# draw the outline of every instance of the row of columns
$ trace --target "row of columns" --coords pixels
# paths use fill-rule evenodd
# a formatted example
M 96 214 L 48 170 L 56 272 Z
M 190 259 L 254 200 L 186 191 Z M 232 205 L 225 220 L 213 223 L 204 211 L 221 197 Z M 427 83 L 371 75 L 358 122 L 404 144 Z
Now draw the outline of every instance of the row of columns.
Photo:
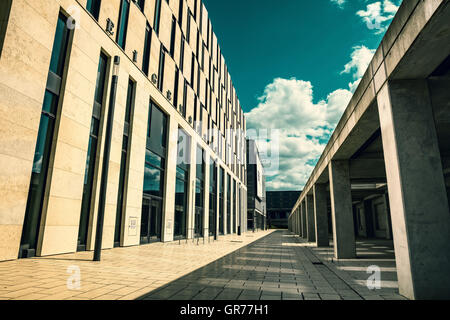
M 450 298 L 450 220 L 449 207 L 431 100 L 426 80 L 403 80 L 386 83 L 377 96 L 389 198 L 399 289 L 401 294 L 412 299 Z M 349 160 L 331 160 L 328 167 L 334 253 L 335 259 L 350 259 L 356 257 L 356 251 L 349 165 Z M 290 217 L 294 223 L 289 224 L 291 231 L 319 247 L 328 246 L 327 184 L 315 183 Z

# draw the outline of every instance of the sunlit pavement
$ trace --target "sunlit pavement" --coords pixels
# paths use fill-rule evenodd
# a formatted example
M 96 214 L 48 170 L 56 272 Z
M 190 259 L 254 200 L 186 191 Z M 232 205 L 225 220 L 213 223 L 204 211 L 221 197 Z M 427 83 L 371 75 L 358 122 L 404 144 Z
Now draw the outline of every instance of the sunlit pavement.
M 405 299 L 398 291 L 392 243 L 385 240 L 357 241 L 358 259 L 334 261 L 332 247 L 319 249 L 286 231 L 277 231 L 244 247 L 233 253 L 139 298 L 149 300 L 202 300 L 380 300 Z M 367 285 L 367 280 L 374 275 L 372 270 L 379 270 L 380 289 L 370 290 Z M 376 266 L 375 269 L 367 269 L 371 266 Z M 371 286 L 378 284 L 370 281 Z
M 21 300 L 46 300 L 50 299 L 61 300 L 132 300 L 188 274 L 237 250 L 271 233 L 273 231 L 259 231 L 254 233 L 250 232 L 240 236 L 235 235 L 221 236 L 216 242 L 212 238 L 206 238 L 168 243 L 160 243 L 131 247 L 126 247 L 103 250 L 101 262 L 92 262 L 93 252 L 83 252 L 38 258 L 0 262 L 0 300 L 16 299 Z

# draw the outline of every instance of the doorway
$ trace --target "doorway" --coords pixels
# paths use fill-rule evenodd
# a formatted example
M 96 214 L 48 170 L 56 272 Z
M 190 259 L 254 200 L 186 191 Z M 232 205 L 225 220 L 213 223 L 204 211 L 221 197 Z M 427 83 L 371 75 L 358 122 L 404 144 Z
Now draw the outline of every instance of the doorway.
M 142 207 L 141 229 L 140 244 L 146 244 L 161 241 L 162 210 L 162 200 L 150 197 L 144 197 Z

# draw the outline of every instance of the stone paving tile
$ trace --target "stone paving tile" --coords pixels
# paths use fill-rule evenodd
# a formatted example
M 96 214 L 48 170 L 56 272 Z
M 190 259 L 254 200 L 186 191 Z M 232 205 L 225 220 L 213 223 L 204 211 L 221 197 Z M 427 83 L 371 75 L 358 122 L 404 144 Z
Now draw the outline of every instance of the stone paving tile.
M 332 248 L 314 248 L 303 240 L 285 231 L 262 232 L 240 237 L 234 236 L 221 237 L 222 240 L 204 245 L 195 245 L 190 242 L 180 244 L 154 244 L 146 246 L 113 249 L 104 252 L 103 261 L 96 265 L 90 261 L 92 253 L 82 252 L 70 255 L 13 261 L 0 264 L 0 299 L 69 299 L 124 300 L 137 298 L 159 300 L 173 299 L 182 300 L 319 300 L 357 300 L 404 299 L 392 285 L 396 280 L 392 274 L 381 275 L 391 286 L 372 292 L 365 285 L 365 266 L 373 264 L 371 260 L 332 261 Z M 80 265 L 82 276 L 82 283 L 80 290 L 67 290 L 67 265 Z M 357 242 L 367 250 L 376 245 Z M 389 261 L 383 265 L 392 269 Z M 239 243 L 232 241 L 236 238 L 243 241 Z
M 123 299 L 135 299 L 155 289 L 191 273 L 211 263 L 219 272 L 224 287 L 229 281 L 225 277 L 233 278 L 238 272 L 223 270 L 215 261 L 271 233 L 273 231 L 261 231 L 250 235 L 244 234 L 240 237 L 236 235 L 221 236 L 218 241 L 214 241 L 198 244 L 189 242 L 158 243 L 133 247 L 116 248 L 102 252 L 102 262 L 92 262 L 92 252 L 80 252 L 55 256 L 0 262 L 0 300 L 13 299 L 71 299 L 75 300 L 98 299 L 103 299 L 107 300 L 119 297 Z M 79 266 L 81 273 L 81 288 L 72 291 L 67 288 L 68 266 Z M 186 285 L 197 279 L 202 279 L 204 275 L 200 273 L 196 273 L 185 281 Z
M 320 259 L 314 250 L 297 238 L 284 231 L 277 231 L 215 262 L 171 283 L 171 287 L 180 287 L 179 298 L 192 296 L 187 290 L 185 295 L 182 288 L 187 281 L 194 285 L 200 285 L 206 288 L 192 299 L 221 300 L 281 300 L 321 300 L 392 299 L 404 298 L 390 289 L 383 290 L 384 296 L 371 292 L 363 285 L 357 283 L 352 276 L 337 265 Z M 141 298 L 150 300 L 155 295 L 151 293 Z M 209 289 L 214 289 L 211 294 L 207 293 Z M 323 262 L 320 264 L 312 264 L 319 261 Z M 217 288 L 225 288 L 219 292 Z M 292 244 L 287 246 L 282 243 Z M 160 292 L 168 289 L 163 288 Z M 233 270 L 229 270 L 232 265 Z

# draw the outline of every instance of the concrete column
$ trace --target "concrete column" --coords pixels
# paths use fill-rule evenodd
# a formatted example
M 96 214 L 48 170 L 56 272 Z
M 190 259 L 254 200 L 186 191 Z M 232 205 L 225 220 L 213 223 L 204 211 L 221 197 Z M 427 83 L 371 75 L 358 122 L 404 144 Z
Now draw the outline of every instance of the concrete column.
M 301 225 L 302 231 L 301 229 L 302 238 L 307 239 L 307 227 L 306 210 L 306 201 L 305 199 L 302 203 L 301 210 Z
M 315 184 L 313 187 L 314 204 L 315 220 L 315 229 L 316 243 L 317 247 L 329 247 L 328 226 L 327 201 L 326 186 L 325 184 Z
M 314 200 L 313 195 L 307 195 L 305 199 L 306 201 L 306 216 L 307 234 L 307 238 L 308 242 L 314 242 L 316 241 L 315 232 L 315 225 L 314 204 Z
M 392 81 L 384 86 L 377 97 L 386 169 L 398 279 L 400 294 L 412 299 L 450 298 L 450 226 L 449 206 L 447 197 L 437 136 L 427 82 L 423 80 Z
M 335 259 L 350 259 L 356 257 L 356 250 L 354 230 L 351 192 L 351 188 L 349 170 L 349 162 L 345 160 L 332 160 L 329 165 L 330 192 L 332 213 L 333 233 Z

